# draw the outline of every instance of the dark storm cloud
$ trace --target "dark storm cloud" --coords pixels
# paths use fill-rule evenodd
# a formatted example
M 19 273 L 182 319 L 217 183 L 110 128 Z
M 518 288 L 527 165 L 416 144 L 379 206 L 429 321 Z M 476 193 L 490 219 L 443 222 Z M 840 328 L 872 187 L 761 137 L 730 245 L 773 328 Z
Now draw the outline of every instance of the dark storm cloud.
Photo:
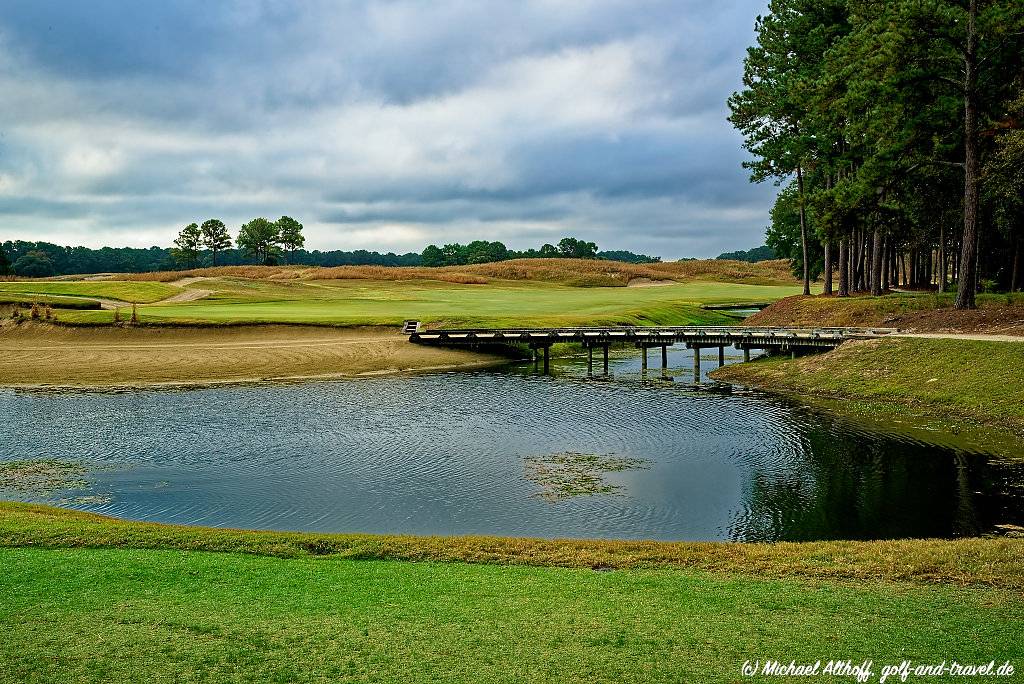
M 725 121 L 725 98 L 738 86 L 742 58 L 761 2 L 706 3 L 693 1 L 595 2 L 361 2 L 258 0 L 214 3 L 185 0 L 166 2 L 11 0 L 0 17 L 0 216 L 0 237 L 32 236 L 59 241 L 167 244 L 178 226 L 214 214 L 235 225 L 254 215 L 296 214 L 306 221 L 310 246 L 420 249 L 425 242 L 484 237 L 521 247 L 569 231 L 611 248 L 649 249 L 667 257 L 710 254 L 759 242 L 774 189 L 748 184 L 738 138 Z

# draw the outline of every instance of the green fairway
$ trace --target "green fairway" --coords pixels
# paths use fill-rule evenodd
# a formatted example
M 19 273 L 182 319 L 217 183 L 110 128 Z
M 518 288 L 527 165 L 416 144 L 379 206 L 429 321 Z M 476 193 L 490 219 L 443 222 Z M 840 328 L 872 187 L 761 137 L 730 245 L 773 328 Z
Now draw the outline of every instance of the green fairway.
M 276 282 L 233 279 L 203 280 L 195 285 L 212 293 L 194 302 L 149 306 L 139 312 L 142 322 L 253 323 L 309 323 L 339 325 L 396 325 L 409 318 L 449 326 L 538 326 L 604 324 L 722 324 L 736 321 L 720 312 L 701 310 L 700 304 L 746 303 L 772 301 L 797 292 L 798 286 L 766 286 L 726 283 L 692 282 L 653 287 L 578 288 L 532 281 L 497 281 L 484 285 L 465 285 L 435 281 L 409 280 L 389 281 L 353 280 Z M 98 312 L 68 314 L 66 320 L 83 322 L 104 320 L 113 314 Z
M 286 559 L 200 552 L 117 550 L 48 550 L 0 549 L 2 602 L 0 620 L 6 637 L 0 644 L 3 681 L 233 681 L 524 682 L 729 682 L 738 681 L 743 661 L 770 658 L 803 661 L 834 658 L 873 659 L 877 667 L 909 658 L 916 662 L 1009 660 L 1020 664 L 1023 658 L 1024 602 L 1005 593 L 985 588 L 929 587 L 875 583 L 862 586 L 720 576 L 691 571 L 651 570 L 596 572 L 591 570 L 329 559 Z M 850 681 L 823 677 L 815 681 Z
M 158 301 L 182 292 L 180 288 L 162 283 L 148 282 L 100 281 L 54 281 L 40 282 L 19 281 L 15 282 L 0 282 L 0 293 L 16 293 L 22 295 L 42 294 L 47 295 L 60 295 L 84 297 L 96 297 L 127 302 L 145 303 Z

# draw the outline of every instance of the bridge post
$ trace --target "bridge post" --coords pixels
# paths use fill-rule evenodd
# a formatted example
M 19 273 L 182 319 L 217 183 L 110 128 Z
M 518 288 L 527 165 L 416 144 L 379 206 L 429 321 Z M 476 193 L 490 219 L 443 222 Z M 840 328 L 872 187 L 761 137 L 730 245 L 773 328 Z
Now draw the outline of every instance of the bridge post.
M 550 363 L 549 359 L 550 345 L 548 344 L 543 347 L 543 370 L 544 374 L 549 374 L 550 370 Z
M 593 346 L 587 343 L 587 373 L 588 377 L 593 375 Z
M 725 364 L 724 346 L 718 346 L 718 363 L 719 367 L 723 367 Z
M 790 357 L 791 359 L 795 359 L 797 355 L 795 349 L 791 349 L 790 353 Z
M 609 375 L 609 344 L 605 343 L 603 346 L 603 372 L 605 376 Z
M 749 347 L 744 347 L 743 350 L 743 354 L 744 362 L 749 362 L 750 360 L 750 351 Z
M 646 374 L 648 367 L 648 348 L 646 344 L 641 343 L 642 353 L 642 372 Z
M 667 368 L 667 345 L 661 345 L 661 366 L 663 373 Z
M 693 363 L 694 383 L 700 383 L 701 379 L 701 369 L 700 346 L 694 344 L 692 347 L 694 355 Z

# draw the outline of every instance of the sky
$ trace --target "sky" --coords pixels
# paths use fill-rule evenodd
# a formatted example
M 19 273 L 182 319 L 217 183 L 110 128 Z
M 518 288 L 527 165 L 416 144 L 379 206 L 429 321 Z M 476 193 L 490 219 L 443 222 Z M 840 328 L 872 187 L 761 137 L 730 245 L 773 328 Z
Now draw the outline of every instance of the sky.
M 5 0 L 0 17 L 0 237 L 92 246 L 168 246 L 182 225 L 220 217 L 233 232 L 250 217 L 291 215 L 304 223 L 307 248 L 420 252 L 425 245 L 488 239 L 522 250 L 569 235 L 596 242 L 601 249 L 624 249 L 671 258 L 710 256 L 760 245 L 776 187 L 749 183 L 740 138 L 727 121 L 726 98 L 741 85 L 742 60 L 765 2 L 684 0 L 447 0 L 347 2 L 343 0 L 89 0 Z

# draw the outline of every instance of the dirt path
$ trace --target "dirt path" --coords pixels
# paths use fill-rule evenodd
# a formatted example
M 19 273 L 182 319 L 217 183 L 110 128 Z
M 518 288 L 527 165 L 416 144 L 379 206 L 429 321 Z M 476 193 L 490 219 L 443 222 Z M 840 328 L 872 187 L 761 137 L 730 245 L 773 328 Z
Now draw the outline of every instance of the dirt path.
M 916 338 L 939 339 L 972 340 L 979 341 L 1012 342 L 1024 342 L 1024 336 L 999 334 L 965 333 L 947 332 L 949 333 L 894 333 L 885 337 L 905 337 Z
M 410 344 L 397 330 L 382 328 L 340 329 L 305 326 L 168 327 L 120 327 L 78 328 L 37 323 L 12 324 L 0 322 L 0 385 L 22 387 L 96 387 L 101 388 L 215 384 L 229 382 L 342 377 L 491 364 L 500 358 L 468 351 Z
M 139 308 L 162 305 L 184 303 L 199 300 L 213 293 L 209 290 L 189 288 L 161 300 L 154 302 L 134 304 Z M 107 310 L 121 309 L 132 306 L 131 302 L 93 296 L 81 295 L 60 295 L 62 296 L 78 298 L 91 301 L 99 302 L 102 309 Z

